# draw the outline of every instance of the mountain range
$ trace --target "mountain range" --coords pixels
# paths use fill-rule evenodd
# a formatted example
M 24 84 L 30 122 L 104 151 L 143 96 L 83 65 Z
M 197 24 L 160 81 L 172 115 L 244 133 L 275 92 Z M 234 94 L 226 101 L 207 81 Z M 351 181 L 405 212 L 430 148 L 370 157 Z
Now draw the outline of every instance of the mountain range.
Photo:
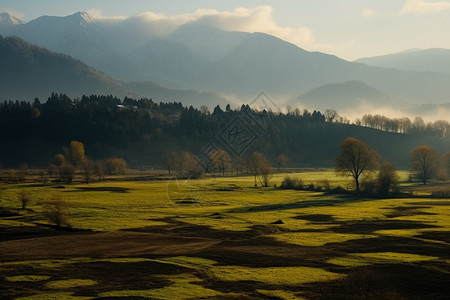
M 265 91 L 281 104 L 318 108 L 348 109 L 362 101 L 375 104 L 384 103 L 397 108 L 414 107 L 424 104 L 436 104 L 448 102 L 450 95 L 450 73 L 436 68 L 427 70 L 418 68 L 399 67 L 392 63 L 377 64 L 375 59 L 367 59 L 351 62 L 324 53 L 307 51 L 280 39 L 266 34 L 224 31 L 217 28 L 188 23 L 163 34 L 139 17 L 116 20 L 94 18 L 84 11 L 65 17 L 44 16 L 26 23 L 8 14 L 0 14 L 0 34 L 7 36 L 17 36 L 30 43 L 73 58 L 99 71 L 89 70 L 99 76 L 94 82 L 111 93 L 137 95 L 153 98 L 158 93 L 174 98 L 178 98 L 186 104 L 220 104 L 229 101 L 248 103 L 261 91 Z M 67 87 L 54 81 L 53 90 L 63 90 Z M 440 61 L 444 54 L 434 52 L 429 55 Z M 25 76 L 27 82 L 33 78 Z M 12 63 L 8 68 L 15 68 Z M 30 86 L 29 93 L 34 93 Z M 16 91 L 17 98 L 21 91 Z

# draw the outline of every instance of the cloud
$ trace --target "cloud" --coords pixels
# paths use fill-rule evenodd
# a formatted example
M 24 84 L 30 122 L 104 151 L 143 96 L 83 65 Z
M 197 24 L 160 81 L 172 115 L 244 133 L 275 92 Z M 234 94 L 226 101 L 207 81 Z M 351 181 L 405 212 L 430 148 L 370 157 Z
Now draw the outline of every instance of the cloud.
M 12 9 L 6 8 L 0 8 L 0 12 L 5 12 L 17 18 L 22 19 L 25 17 L 22 13 L 19 12 Z
M 429 2 L 425 0 L 408 0 L 402 8 L 398 14 L 400 15 L 413 14 L 418 14 L 437 13 L 442 12 L 446 10 L 450 10 L 450 1 L 445 1 Z
M 91 9 L 87 11 L 87 12 L 92 19 L 99 20 L 111 20 L 113 21 L 124 20 L 128 18 L 124 16 L 122 16 L 108 17 L 103 15 L 102 11 L 98 9 Z
M 202 15 L 194 22 L 197 23 L 212 26 L 224 30 L 232 31 L 255 32 L 261 32 L 276 36 L 302 47 L 308 46 L 314 43 L 313 34 L 312 29 L 305 27 L 300 27 L 296 28 L 290 27 L 280 27 L 274 20 L 272 7 L 268 6 L 260 6 L 252 9 L 240 7 L 230 12 L 220 12 L 212 10 L 202 11 L 204 10 L 197 11 L 197 13 Z
M 374 11 L 371 9 L 363 9 L 362 13 L 364 17 L 370 17 L 374 15 Z
M 305 27 L 284 27 L 280 26 L 274 21 L 272 7 L 268 6 L 258 6 L 260 7 L 250 8 L 239 7 L 231 11 L 220 11 L 213 9 L 199 9 L 193 13 L 170 16 L 152 12 L 147 12 L 137 16 L 125 18 L 126 17 L 106 17 L 98 10 L 87 11 L 93 19 L 100 21 L 107 21 L 111 23 L 115 21 L 126 22 L 136 26 L 145 27 L 149 34 L 156 36 L 166 36 L 170 34 L 179 27 L 186 24 L 194 24 L 205 25 L 228 31 L 255 32 L 261 32 L 276 36 L 303 48 L 318 48 L 314 39 L 312 29 Z

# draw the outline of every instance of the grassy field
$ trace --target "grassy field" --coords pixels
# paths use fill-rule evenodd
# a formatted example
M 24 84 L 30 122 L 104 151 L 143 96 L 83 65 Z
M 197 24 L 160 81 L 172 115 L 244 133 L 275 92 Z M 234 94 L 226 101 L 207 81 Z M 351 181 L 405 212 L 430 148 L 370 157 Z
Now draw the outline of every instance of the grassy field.
M 408 190 L 411 196 L 387 199 L 362 198 L 358 196 L 329 194 L 324 192 L 285 190 L 277 188 L 286 175 L 301 178 L 305 185 L 351 187 L 351 182 L 335 175 L 332 171 L 321 170 L 275 175 L 269 188 L 254 187 L 254 177 L 222 177 L 193 180 L 170 178 L 163 180 L 129 180 L 118 178 L 90 184 L 76 183 L 69 185 L 41 184 L 33 181 L 0 185 L 0 295 L 4 299 L 144 299 L 445 299 L 450 293 L 450 199 L 430 197 L 432 190 L 406 182 L 409 174 L 401 171 L 402 189 Z M 45 204 L 55 198 L 67 204 L 71 229 L 57 228 L 51 225 L 45 215 L 49 207 Z M 19 198 L 21 191 L 27 191 L 31 200 L 26 209 L 21 209 Z

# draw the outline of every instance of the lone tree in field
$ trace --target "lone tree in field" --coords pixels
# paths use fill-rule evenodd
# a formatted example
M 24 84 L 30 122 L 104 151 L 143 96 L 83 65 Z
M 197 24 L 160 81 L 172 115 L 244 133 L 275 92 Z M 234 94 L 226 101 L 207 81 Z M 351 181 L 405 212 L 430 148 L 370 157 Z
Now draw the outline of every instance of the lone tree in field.
M 439 156 L 437 152 L 429 146 L 425 145 L 421 145 L 416 147 L 411 154 L 411 163 L 412 169 L 416 174 L 418 178 L 422 181 L 425 186 L 428 180 L 434 176 L 437 170 L 439 160 Z
M 167 167 L 168 173 L 170 176 L 172 170 L 176 170 L 179 166 L 180 164 L 180 160 L 179 155 L 175 152 L 171 152 L 169 153 L 165 153 L 162 157 L 163 162 L 166 167 Z
M 257 185 L 257 177 L 263 187 L 268 187 L 269 185 L 270 180 L 272 177 L 273 171 L 272 167 L 270 163 L 262 153 L 258 152 L 253 152 L 251 156 L 249 158 L 249 167 L 254 176 L 255 182 L 255 188 Z
M 352 137 L 348 137 L 339 145 L 339 153 L 335 160 L 335 171 L 342 176 L 350 176 L 354 179 L 357 193 L 360 191 L 360 176 L 364 173 L 373 171 L 376 167 L 379 154 L 375 150 L 371 149 L 367 143 L 358 139 Z

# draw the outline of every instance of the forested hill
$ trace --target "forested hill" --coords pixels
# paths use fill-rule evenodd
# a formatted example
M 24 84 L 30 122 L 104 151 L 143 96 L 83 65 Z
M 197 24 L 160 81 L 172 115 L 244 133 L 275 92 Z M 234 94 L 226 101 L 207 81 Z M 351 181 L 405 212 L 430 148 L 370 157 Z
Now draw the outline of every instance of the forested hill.
M 201 155 L 202 151 L 210 146 L 226 149 L 234 158 L 245 156 L 255 150 L 262 152 L 274 162 L 277 155 L 286 154 L 291 167 L 331 167 L 339 145 L 346 137 L 351 136 L 365 140 L 373 148 L 380 152 L 382 159 L 390 160 L 399 167 L 409 167 L 409 154 L 416 145 L 427 144 L 441 153 L 450 148 L 450 139 L 426 134 L 403 134 L 386 132 L 370 128 L 346 124 L 327 122 L 323 113 L 306 111 L 287 114 L 277 114 L 255 111 L 244 105 L 238 109 L 217 106 L 209 111 L 204 107 L 200 109 L 184 106 L 180 103 L 156 103 L 149 99 L 134 100 L 129 98 L 121 99 L 111 96 L 85 96 L 75 101 L 63 94 L 52 94 L 46 103 L 40 103 L 37 99 L 34 103 L 5 101 L 0 103 L 0 162 L 7 168 L 15 168 L 23 162 L 36 167 L 49 165 L 53 157 L 57 153 L 73 139 L 84 143 L 87 155 L 94 159 L 101 159 L 120 156 L 126 159 L 130 167 L 150 166 L 155 167 L 162 167 L 161 158 L 164 153 L 175 151 L 189 151 L 196 155 Z
M 66 55 L 56 53 L 46 49 L 30 44 L 19 38 L 15 37 L 5 37 L 0 36 L 0 97 L 4 99 L 17 99 L 32 98 L 43 95 L 47 96 L 53 91 L 63 91 L 66 93 L 74 95 L 81 95 L 84 93 L 113 93 L 117 95 L 132 95 L 132 93 L 121 83 L 88 66 L 80 61 Z

